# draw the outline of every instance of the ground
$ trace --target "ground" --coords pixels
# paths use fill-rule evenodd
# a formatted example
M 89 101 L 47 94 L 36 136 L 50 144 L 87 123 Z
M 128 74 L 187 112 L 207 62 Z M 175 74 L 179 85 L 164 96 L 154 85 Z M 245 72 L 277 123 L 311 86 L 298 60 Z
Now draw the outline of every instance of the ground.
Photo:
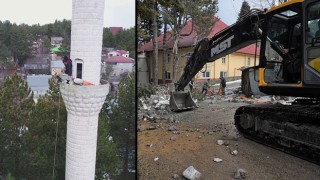
M 201 173 L 200 179 L 235 179 L 235 172 L 239 169 L 244 169 L 247 173 L 244 179 L 254 179 L 265 180 L 276 179 L 280 180 L 305 179 L 320 179 L 320 166 L 314 164 L 266 146 L 257 143 L 247 139 L 238 134 L 233 122 L 235 110 L 239 107 L 247 104 L 240 102 L 231 102 L 217 99 L 213 100 L 208 99 L 198 103 L 200 108 L 190 111 L 170 114 L 172 118 L 166 118 L 154 120 L 138 120 L 138 179 L 144 180 L 149 179 L 184 179 L 182 174 L 185 169 L 192 166 Z M 216 140 L 223 140 L 225 145 L 218 145 Z M 220 158 L 223 162 L 214 162 L 212 158 Z M 230 154 L 235 150 L 239 151 L 237 155 Z

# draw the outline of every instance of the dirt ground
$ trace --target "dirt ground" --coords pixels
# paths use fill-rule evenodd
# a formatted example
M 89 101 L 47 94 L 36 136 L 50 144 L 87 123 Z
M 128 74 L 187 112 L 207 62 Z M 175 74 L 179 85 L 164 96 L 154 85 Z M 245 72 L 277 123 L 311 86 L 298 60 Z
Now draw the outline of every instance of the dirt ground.
M 142 128 L 138 133 L 138 179 L 144 180 L 148 179 L 184 179 L 182 172 L 191 165 L 202 174 L 200 179 L 235 179 L 234 175 L 237 169 L 243 169 L 247 172 L 245 179 L 271 180 L 272 179 L 283 180 L 304 179 L 309 180 L 320 179 L 320 166 L 314 164 L 244 138 L 240 136 L 234 126 L 233 119 L 235 110 L 239 107 L 247 104 L 222 101 L 216 101 L 206 100 L 199 103 L 199 108 L 191 111 L 176 113 L 172 113 L 173 118 L 153 121 L 143 120 L 138 120 L 138 127 Z M 223 140 L 225 145 L 218 145 L 216 140 Z M 215 162 L 212 158 L 220 158 L 223 162 Z M 235 150 L 239 151 L 237 155 L 230 154 Z

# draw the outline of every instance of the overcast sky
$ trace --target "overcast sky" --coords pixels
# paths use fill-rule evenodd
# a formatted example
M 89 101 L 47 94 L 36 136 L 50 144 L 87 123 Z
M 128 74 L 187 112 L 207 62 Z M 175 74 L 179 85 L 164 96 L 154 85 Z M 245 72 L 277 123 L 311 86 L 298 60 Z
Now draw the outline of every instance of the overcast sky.
M 10 20 L 11 23 L 15 23 L 19 24 L 24 23 L 30 25 L 39 23 L 41 25 L 52 23 L 56 20 L 62 20 L 64 19 L 71 20 L 72 12 L 72 0 L 0 0 L 0 21 Z M 135 0 L 105 0 L 104 27 L 117 26 L 127 28 L 134 27 L 135 23 Z
M 218 3 L 219 10 L 217 14 L 218 18 L 219 16 L 221 20 L 228 25 L 235 23 L 238 17 L 238 15 L 240 11 L 243 0 L 219 0 Z M 247 0 L 252 8 L 257 8 L 262 9 L 262 4 L 264 8 L 265 7 L 270 8 L 270 7 L 267 0 Z

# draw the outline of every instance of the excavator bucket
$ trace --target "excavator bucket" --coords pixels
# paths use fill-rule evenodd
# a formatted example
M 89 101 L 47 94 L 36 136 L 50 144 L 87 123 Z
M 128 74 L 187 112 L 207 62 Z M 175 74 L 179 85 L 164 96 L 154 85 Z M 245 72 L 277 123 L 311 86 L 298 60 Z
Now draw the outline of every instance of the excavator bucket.
M 193 109 L 197 107 L 197 106 L 192 97 L 190 92 L 171 92 L 170 97 L 170 109 L 173 111 L 181 111 Z

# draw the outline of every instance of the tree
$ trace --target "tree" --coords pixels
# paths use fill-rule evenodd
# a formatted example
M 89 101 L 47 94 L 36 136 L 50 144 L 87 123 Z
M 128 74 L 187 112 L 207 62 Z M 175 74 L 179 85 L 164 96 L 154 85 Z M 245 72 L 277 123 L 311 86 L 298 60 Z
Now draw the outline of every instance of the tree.
M 103 47 L 107 47 L 111 48 L 112 47 L 116 47 L 115 38 L 111 32 L 109 28 L 104 28 L 103 33 Z
M 127 179 L 129 174 L 128 169 L 133 167 L 128 166 L 135 166 L 135 158 L 130 158 L 130 154 L 134 156 L 136 144 L 135 145 L 136 137 L 135 129 L 136 125 L 135 116 L 136 109 L 135 100 L 135 73 L 131 73 L 120 81 L 119 87 L 118 100 L 118 104 L 112 104 L 111 107 L 112 112 L 113 113 L 109 114 L 111 126 L 111 133 L 115 142 L 118 146 L 121 152 L 120 154 L 122 158 L 123 163 L 121 179 Z M 104 112 L 108 113 L 108 109 L 104 106 Z
M 28 125 L 29 129 L 25 137 L 27 146 L 26 150 L 27 154 L 26 161 L 28 165 L 27 171 L 25 173 L 25 178 L 30 179 L 51 179 L 53 175 L 57 179 L 64 179 L 65 173 L 66 130 L 67 128 L 67 112 L 60 93 L 60 88 L 55 76 L 49 80 L 49 91 L 44 96 L 40 96 L 36 105 L 31 114 L 31 117 Z M 53 174 L 53 166 L 55 169 L 54 175 Z M 56 130 L 57 132 L 57 140 L 56 137 Z M 57 146 L 55 149 L 55 143 Z
M 96 174 L 99 179 L 106 173 L 113 177 L 117 175 L 116 170 L 121 167 L 121 162 L 118 155 L 117 148 L 118 150 L 117 144 L 113 142 L 112 137 L 110 134 L 111 128 L 110 123 L 110 119 L 104 113 L 100 113 L 99 118 L 98 134 L 97 143 L 96 167 Z
M 237 21 L 243 20 L 241 19 L 244 18 L 244 14 L 245 15 L 249 12 L 251 8 L 249 4 L 246 0 L 244 0 L 241 7 L 238 17 Z
M 102 76 L 103 79 L 108 80 L 110 76 L 113 71 L 113 65 L 108 63 L 106 63 L 105 70 L 105 71 Z
M 10 55 L 9 51 L 6 45 L 0 41 L 0 66 L 1 68 L 7 66 L 9 61 Z
M 20 27 L 15 25 L 11 28 L 10 35 L 10 45 L 9 47 L 12 53 L 14 60 L 19 63 L 20 66 L 22 66 L 27 58 L 27 57 L 31 56 L 32 49 L 31 47 L 33 40 L 32 36 L 28 33 L 28 31 L 26 27 Z
M 216 20 L 214 16 L 218 9 L 217 6 L 217 1 L 211 0 L 191 1 L 183 0 L 180 1 L 171 1 L 168 5 L 168 2 L 164 1 L 166 5 L 162 9 L 162 13 L 168 20 L 168 24 L 172 30 L 173 34 L 174 41 L 173 52 L 174 56 L 173 69 L 173 77 L 174 81 L 176 81 L 178 65 L 179 58 L 178 55 L 178 47 L 179 41 L 181 36 L 187 36 L 191 34 L 194 29 L 197 33 L 198 38 L 206 36 L 211 30 L 215 21 L 211 20 Z M 181 34 L 181 30 L 186 24 L 192 18 L 192 28 L 189 32 L 185 34 Z
M 157 19 L 158 15 L 157 13 L 158 11 L 157 2 L 155 1 L 153 5 L 154 14 L 153 12 L 152 17 L 152 26 L 153 36 L 152 40 L 153 44 L 153 78 L 153 85 L 157 85 L 158 83 L 158 39 L 157 41 L 158 35 L 158 17 Z
M 16 74 L 7 77 L 3 85 L 0 90 L 0 133 L 0 142 L 1 146 L 0 151 L 0 168 L 2 173 L 6 174 L 11 173 L 13 177 L 19 178 L 23 178 L 23 174 L 25 171 L 28 165 L 24 160 L 26 149 L 26 144 L 24 140 L 25 132 L 27 131 L 29 119 L 29 115 L 31 112 L 34 105 L 33 94 L 28 87 L 27 82 L 23 78 Z

